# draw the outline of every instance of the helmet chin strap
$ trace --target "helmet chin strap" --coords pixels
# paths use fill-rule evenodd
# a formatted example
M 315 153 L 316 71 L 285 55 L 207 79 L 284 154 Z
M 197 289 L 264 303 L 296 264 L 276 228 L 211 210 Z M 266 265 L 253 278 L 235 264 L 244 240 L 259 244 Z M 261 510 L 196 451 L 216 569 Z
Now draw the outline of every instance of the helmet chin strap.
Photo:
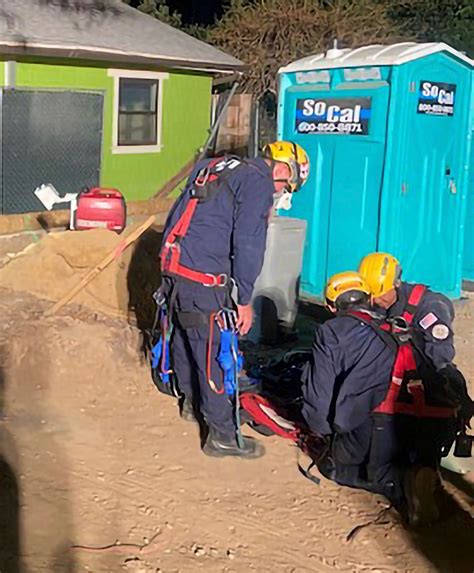
M 297 190 L 297 187 L 295 190 L 293 181 L 288 178 L 274 178 L 273 181 L 275 183 L 286 183 L 283 193 L 285 192 L 288 193 L 292 194 L 293 192 Z
M 278 210 L 280 209 L 287 210 L 291 209 L 292 201 L 292 195 L 293 195 L 289 178 L 273 178 L 274 183 L 285 183 L 286 185 L 283 191 L 279 193 L 274 196 L 274 208 Z

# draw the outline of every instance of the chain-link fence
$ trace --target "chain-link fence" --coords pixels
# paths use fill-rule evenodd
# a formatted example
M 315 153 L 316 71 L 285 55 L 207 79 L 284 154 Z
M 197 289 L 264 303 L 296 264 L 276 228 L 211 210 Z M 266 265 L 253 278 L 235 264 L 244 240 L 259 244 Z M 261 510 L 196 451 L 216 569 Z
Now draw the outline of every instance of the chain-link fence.
M 1 110 L 1 151 L 0 212 L 6 214 L 31 212 L 45 210 L 33 192 L 40 184 L 53 184 L 61 195 L 99 184 L 101 151 L 103 107 L 103 96 L 98 93 L 67 91 L 41 91 L 3 90 Z

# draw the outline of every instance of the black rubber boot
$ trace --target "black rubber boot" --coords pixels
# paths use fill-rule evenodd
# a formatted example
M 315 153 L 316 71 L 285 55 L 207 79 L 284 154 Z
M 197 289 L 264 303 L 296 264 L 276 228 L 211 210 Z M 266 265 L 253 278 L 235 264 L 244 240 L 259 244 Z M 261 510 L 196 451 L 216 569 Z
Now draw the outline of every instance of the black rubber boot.
M 221 434 L 211 427 L 205 443 L 203 447 L 203 452 L 207 455 L 213 457 L 228 457 L 226 456 L 240 457 L 246 459 L 255 459 L 264 455 L 266 448 L 256 440 L 252 438 L 242 436 L 242 447 L 239 447 L 236 436 L 230 437 Z
M 197 422 L 197 420 L 194 413 L 194 409 L 191 401 L 185 396 L 181 403 L 180 410 L 180 416 L 182 420 L 190 422 Z

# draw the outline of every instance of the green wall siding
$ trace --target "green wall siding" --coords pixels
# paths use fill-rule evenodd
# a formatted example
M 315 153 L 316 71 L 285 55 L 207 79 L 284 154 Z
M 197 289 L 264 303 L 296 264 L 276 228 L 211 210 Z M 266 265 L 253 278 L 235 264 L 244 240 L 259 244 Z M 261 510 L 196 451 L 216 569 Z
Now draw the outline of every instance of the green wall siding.
M 150 197 L 186 163 L 191 159 L 196 151 L 205 141 L 210 120 L 211 88 L 212 79 L 208 76 L 176 72 L 169 72 L 169 78 L 162 81 L 163 96 L 162 111 L 161 151 L 156 153 L 132 154 L 112 154 L 113 89 L 113 78 L 108 76 L 106 67 L 99 64 L 93 66 L 86 64 L 72 65 L 66 62 L 50 64 L 30 61 L 21 61 L 17 63 L 16 78 L 16 88 L 23 88 L 89 90 L 104 92 L 104 114 L 101 163 L 101 186 L 117 187 L 128 200 L 142 200 Z M 4 66 L 0 61 L 0 86 L 4 81 Z
M 211 84 L 208 78 L 169 74 L 169 79 L 163 81 L 163 97 L 162 134 L 161 141 L 162 149 L 161 153 L 123 155 L 107 153 L 103 155 L 103 172 L 108 175 L 103 184 L 117 186 L 122 185 L 124 189 L 133 189 L 136 180 L 139 179 L 145 192 L 139 197 L 152 195 L 160 185 L 167 181 L 185 164 L 190 160 L 195 152 L 205 142 L 210 119 Z M 109 146 L 112 137 L 110 127 Z

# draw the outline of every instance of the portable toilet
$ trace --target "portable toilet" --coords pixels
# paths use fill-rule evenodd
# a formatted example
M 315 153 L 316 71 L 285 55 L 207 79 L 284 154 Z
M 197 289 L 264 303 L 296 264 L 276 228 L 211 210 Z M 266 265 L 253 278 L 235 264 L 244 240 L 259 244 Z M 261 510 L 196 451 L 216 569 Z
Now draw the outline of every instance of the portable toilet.
M 470 143 L 469 125 L 472 60 L 444 43 L 417 43 L 408 42 L 387 46 L 375 45 L 354 49 L 336 49 L 296 61 L 280 70 L 278 130 L 280 138 L 294 141 L 303 146 L 310 158 L 310 178 L 295 198 L 288 216 L 307 219 L 307 231 L 301 287 L 308 295 L 321 296 L 327 278 L 334 273 L 356 268 L 363 255 L 373 251 L 388 251 L 401 259 L 405 280 L 422 282 L 452 297 L 460 296 L 468 163 Z
M 470 282 L 469 291 L 474 285 L 474 140 L 474 95 L 473 95 L 471 102 L 471 146 L 467 190 L 467 205 L 465 223 L 464 261 L 463 268 L 463 279 Z M 472 89 L 474 94 L 474 70 L 472 76 Z
M 472 143 L 472 139 L 474 136 L 474 128 L 471 134 L 471 150 L 470 165 L 467 190 L 467 206 L 465 224 L 464 260 L 463 267 L 463 271 L 462 275 L 464 280 L 474 285 L 474 146 Z M 472 286 L 468 289 L 472 291 Z

